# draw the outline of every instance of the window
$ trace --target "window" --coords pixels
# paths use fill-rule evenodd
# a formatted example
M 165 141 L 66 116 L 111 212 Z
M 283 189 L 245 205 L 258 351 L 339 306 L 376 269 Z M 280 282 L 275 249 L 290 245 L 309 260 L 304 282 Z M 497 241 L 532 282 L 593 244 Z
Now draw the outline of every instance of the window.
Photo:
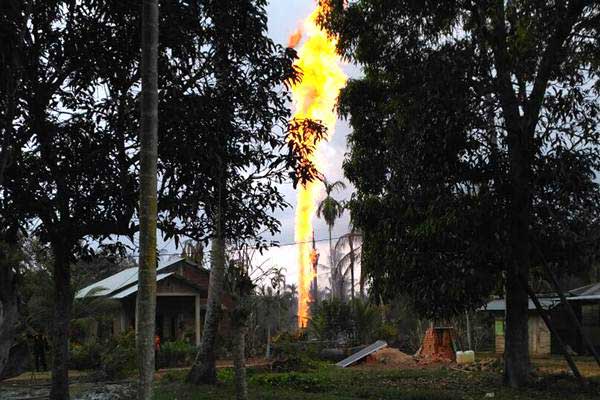
M 600 326 L 600 304 L 594 304 L 592 305 L 586 305 L 582 306 L 582 322 L 583 326 L 591 327 L 594 326 Z

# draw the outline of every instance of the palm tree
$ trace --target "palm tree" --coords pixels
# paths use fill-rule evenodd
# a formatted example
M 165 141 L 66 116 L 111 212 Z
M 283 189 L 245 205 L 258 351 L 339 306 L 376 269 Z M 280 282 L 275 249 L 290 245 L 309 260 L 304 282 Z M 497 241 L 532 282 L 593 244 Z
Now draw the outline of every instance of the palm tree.
M 143 0 L 142 11 L 141 76 L 142 80 L 141 103 L 140 162 L 140 223 L 139 287 L 136 306 L 136 342 L 138 358 L 139 382 L 137 396 L 138 400 L 148 400 L 152 398 L 152 385 L 155 363 L 154 341 L 156 304 L 156 238 L 157 216 L 157 145 L 158 115 L 158 75 L 157 71 L 158 49 L 158 0 Z
M 328 226 L 329 236 L 330 258 L 330 263 L 332 270 L 332 281 L 336 283 L 339 277 L 339 272 L 335 268 L 332 238 L 332 232 L 336 219 L 342 215 L 345 208 L 342 203 L 341 203 L 332 197 L 332 193 L 346 188 L 346 185 L 341 181 L 336 181 L 331 183 L 324 178 L 323 183 L 325 187 L 326 196 L 319 204 L 317 210 L 317 217 L 323 218 Z M 332 287 L 332 296 L 335 296 L 336 291 Z
M 362 233 L 352 224 L 350 224 L 350 232 L 345 234 L 338 239 L 335 246 L 335 251 L 341 253 L 346 246 L 350 247 L 347 253 L 342 255 L 338 261 L 336 266 L 336 270 L 340 271 L 341 275 L 345 277 L 350 271 L 351 293 L 351 299 L 354 300 L 355 296 L 355 265 L 356 259 L 360 257 L 362 246 L 360 242 L 362 238 Z M 361 271 L 360 286 L 360 295 L 362 298 L 363 292 L 363 284 L 362 273 Z M 346 268 L 344 273 L 344 267 Z

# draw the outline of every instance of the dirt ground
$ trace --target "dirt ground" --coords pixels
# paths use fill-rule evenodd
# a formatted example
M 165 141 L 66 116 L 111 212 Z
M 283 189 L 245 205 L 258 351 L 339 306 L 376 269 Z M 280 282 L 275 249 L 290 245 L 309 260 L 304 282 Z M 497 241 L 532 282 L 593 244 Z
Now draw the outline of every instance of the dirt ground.
M 472 364 L 459 366 L 455 363 L 422 359 L 402 352 L 397 349 L 388 347 L 381 350 L 366 358 L 366 360 L 351 367 L 360 370 L 368 370 L 372 369 L 383 370 L 410 369 L 424 369 L 444 367 L 456 370 L 461 370 L 466 372 L 475 371 L 502 370 L 502 360 L 500 356 L 490 353 L 482 353 L 476 355 L 476 362 Z M 563 357 L 557 355 L 549 357 L 532 359 L 532 365 L 536 372 L 543 374 L 570 374 L 569 367 Z M 589 378 L 600 378 L 600 368 L 596 363 L 594 359 L 590 357 L 576 357 L 576 363 L 582 375 Z

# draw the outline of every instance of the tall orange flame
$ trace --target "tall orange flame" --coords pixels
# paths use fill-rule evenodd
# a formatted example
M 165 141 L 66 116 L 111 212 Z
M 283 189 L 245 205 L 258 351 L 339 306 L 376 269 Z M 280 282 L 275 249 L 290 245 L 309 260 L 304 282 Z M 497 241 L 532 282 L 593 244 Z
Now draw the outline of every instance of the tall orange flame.
M 290 44 L 295 45 L 299 43 L 302 35 L 307 39 L 298 51 L 299 58 L 296 65 L 303 71 L 303 77 L 301 82 L 292 88 L 292 93 L 295 109 L 294 119 L 309 119 L 321 121 L 328 129 L 329 140 L 333 134 L 337 117 L 334 108 L 340 89 L 345 86 L 347 78 L 340 66 L 341 61 L 336 52 L 336 40 L 330 37 L 318 26 L 316 20 L 325 2 L 321 3 L 304 22 L 303 27 L 290 36 Z M 313 228 L 312 219 L 316 211 L 316 202 L 320 187 L 320 182 L 312 182 L 298 189 L 295 223 L 295 240 L 299 242 L 297 258 L 298 268 L 298 327 L 306 327 L 309 316 L 310 285 L 314 275 L 312 269 L 310 256 L 311 252 L 310 241 Z M 318 146 L 311 160 L 320 171 L 322 165 L 322 157 Z

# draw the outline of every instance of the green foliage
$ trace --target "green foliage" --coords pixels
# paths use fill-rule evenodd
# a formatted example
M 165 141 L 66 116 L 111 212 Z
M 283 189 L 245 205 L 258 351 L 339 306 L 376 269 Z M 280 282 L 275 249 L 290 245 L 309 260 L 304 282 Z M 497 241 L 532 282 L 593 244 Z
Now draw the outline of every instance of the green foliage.
M 162 343 L 160 350 L 158 353 L 158 364 L 160 368 L 171 368 L 188 366 L 192 364 L 197 351 L 197 347 L 186 341 L 180 340 L 182 341 L 173 341 Z
M 94 341 L 90 341 L 82 344 L 74 343 L 70 343 L 70 351 L 69 364 L 71 369 L 80 370 L 91 370 L 99 368 L 101 364 L 103 352 L 106 351 L 104 344 Z
M 309 371 L 316 367 L 315 361 L 318 357 L 322 344 L 316 343 L 312 343 L 306 340 L 306 335 L 301 332 L 283 332 L 273 338 L 272 344 L 275 360 L 273 363 L 273 370 L 280 372 L 303 371 Z
M 183 382 L 188 372 L 186 371 L 188 370 L 169 370 L 164 373 L 161 378 L 161 382 Z M 219 381 L 222 381 L 220 377 L 219 376 Z
M 289 139 L 310 131 L 315 141 L 322 137 L 324 127 L 313 121 L 294 121 L 298 126 L 289 126 L 290 83 L 300 80 L 300 72 L 294 67 L 295 51 L 277 44 L 267 35 L 266 3 L 261 0 L 207 0 L 200 7 L 197 42 L 190 55 L 192 68 L 173 71 L 182 83 L 170 86 L 160 101 L 165 108 L 165 119 L 161 119 L 161 135 L 159 143 L 163 169 L 173 172 L 162 174 L 162 192 L 165 196 L 165 212 L 161 214 L 161 226 L 167 238 L 174 237 L 177 242 L 181 234 L 201 241 L 215 234 L 217 222 L 221 223 L 225 238 L 239 241 L 256 239 L 260 232 L 278 233 L 281 225 L 272 212 L 289 206 L 277 184 L 291 180 L 295 182 L 314 178 L 314 167 L 310 161 L 311 146 L 304 147 Z M 258 238 L 259 246 L 265 246 Z
M 135 370 L 136 366 L 136 356 L 135 331 L 129 331 L 113 337 L 105 347 L 101 355 L 101 362 L 99 370 L 97 372 L 100 379 L 112 380 L 125 378 Z
M 408 1 L 358 0 L 345 7 L 342 0 L 334 0 L 320 20 L 326 28 L 339 37 L 338 48 L 344 56 L 364 67 L 365 76 L 350 81 L 340 96 L 339 112 L 350 119 L 349 151 L 344 163 L 345 175 L 357 189 L 350 204 L 353 220 L 363 233 L 362 268 L 367 272 L 373 297 L 391 299 L 399 292 L 406 293 L 418 313 L 430 317 L 448 317 L 479 306 L 500 284 L 503 272 L 529 269 L 545 260 L 569 272 L 586 269 L 597 255 L 600 192 L 595 173 L 600 165 L 598 128 L 600 124 L 598 41 L 598 6 L 588 1 L 557 2 L 514 1 L 510 2 Z
M 331 196 L 336 191 L 345 189 L 345 184 L 341 181 L 330 182 L 323 178 L 323 184 L 325 188 L 326 196 L 319 204 L 317 210 L 317 215 L 320 219 L 322 217 L 329 227 L 333 227 L 336 219 L 340 217 L 344 211 L 344 205 Z
M 312 316 L 309 322 L 309 329 L 315 336 L 321 340 L 328 340 L 335 341 L 352 336 L 354 325 L 353 327 L 352 309 L 350 304 L 337 299 L 325 300 L 316 305 L 312 311 Z
M 392 340 L 396 339 L 397 331 L 392 323 L 384 323 L 382 316 L 382 310 L 377 306 L 359 299 L 347 303 L 334 299 L 322 301 L 314 308 L 313 315 L 309 324 L 309 329 L 311 333 L 321 340 L 342 341 L 353 344 L 367 344 L 379 339 Z
M 500 384 L 500 374 L 495 370 L 466 372 L 449 369 L 428 368 L 416 370 L 390 369 L 373 369 L 353 368 L 341 369 L 336 367 L 321 365 L 318 369 L 304 373 L 295 372 L 278 374 L 255 371 L 249 379 L 249 398 L 259 400 L 350 400 L 369 399 L 392 400 L 450 400 L 481 399 L 488 393 L 494 393 L 494 399 L 509 400 L 520 398 L 535 400 L 561 400 L 566 398 L 577 400 L 591 400 L 597 398 L 598 380 L 594 378 L 588 388 L 582 386 L 572 377 L 556 375 L 549 376 L 544 374 L 538 377 L 536 383 L 518 390 L 504 387 Z M 235 397 L 232 369 L 218 371 L 222 384 L 215 386 L 207 385 L 200 387 L 179 382 L 160 382 L 157 387 L 155 399 L 221 400 Z M 559 363 L 559 360 L 539 360 L 535 363 Z M 593 370 L 593 361 L 584 362 Z M 559 368 L 564 368 L 563 362 Z
M 264 374 L 256 376 L 250 379 L 250 383 L 255 383 L 259 385 L 264 385 L 272 387 L 293 387 L 299 390 L 310 392 L 319 392 L 322 386 L 327 383 L 324 377 L 317 375 L 309 375 L 296 372 L 285 372 L 287 373 L 271 374 Z

